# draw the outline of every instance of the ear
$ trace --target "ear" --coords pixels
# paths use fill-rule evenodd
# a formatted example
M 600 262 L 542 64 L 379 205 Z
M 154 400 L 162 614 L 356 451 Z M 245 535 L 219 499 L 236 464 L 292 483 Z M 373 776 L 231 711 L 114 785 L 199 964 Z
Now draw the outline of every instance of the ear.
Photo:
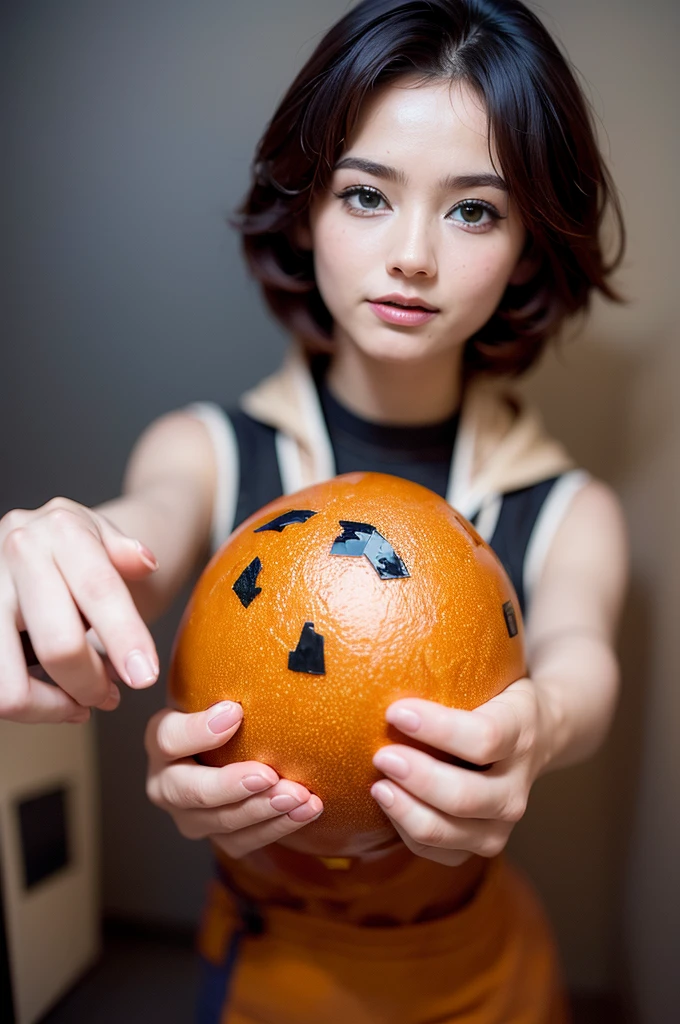
M 523 252 L 510 276 L 508 284 L 515 286 L 527 284 L 539 270 L 542 260 L 542 256 L 535 245 L 534 240 L 530 238 L 527 242 Z

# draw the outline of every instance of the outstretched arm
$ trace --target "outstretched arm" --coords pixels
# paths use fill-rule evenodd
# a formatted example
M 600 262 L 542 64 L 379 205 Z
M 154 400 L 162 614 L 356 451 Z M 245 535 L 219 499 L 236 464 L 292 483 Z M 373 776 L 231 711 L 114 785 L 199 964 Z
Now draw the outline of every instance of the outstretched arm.
M 614 647 L 616 630 L 627 579 L 628 563 L 626 528 L 618 501 L 608 487 L 594 481 L 577 496 L 549 552 L 527 624 L 527 647 L 531 678 L 537 686 L 546 717 L 545 730 L 544 771 L 579 762 L 595 751 L 603 740 L 612 719 L 618 694 L 619 672 Z
M 104 515 L 128 536 L 135 537 L 151 549 L 158 563 L 158 571 L 141 581 L 132 581 L 129 586 L 144 621 L 151 622 L 167 608 L 200 560 L 207 557 L 217 472 L 212 444 L 206 429 L 201 422 L 182 410 L 159 418 L 143 433 L 132 452 L 126 468 L 121 497 L 98 507 L 95 511 Z

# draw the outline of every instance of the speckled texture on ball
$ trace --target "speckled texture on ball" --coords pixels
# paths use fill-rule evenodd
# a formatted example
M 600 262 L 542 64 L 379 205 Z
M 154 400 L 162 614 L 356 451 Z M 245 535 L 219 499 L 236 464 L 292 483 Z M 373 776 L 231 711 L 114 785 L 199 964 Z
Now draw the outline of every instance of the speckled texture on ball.
M 178 633 L 169 677 L 170 700 L 183 711 L 198 711 L 225 699 L 243 704 L 243 723 L 231 742 L 201 758 L 210 765 L 254 759 L 271 765 L 281 776 L 301 783 L 320 796 L 326 808 L 320 818 L 296 833 L 298 848 L 321 855 L 348 854 L 377 845 L 393 835 L 390 824 L 370 794 L 370 786 L 381 776 L 372 765 L 372 755 L 388 741 L 409 742 L 383 720 L 386 707 L 400 697 L 418 697 L 469 710 L 488 700 L 525 673 L 522 624 L 516 594 L 498 559 L 465 519 L 436 494 L 419 485 L 382 473 L 351 473 L 276 500 L 245 521 L 212 559 L 194 590 Z M 383 579 L 367 556 L 330 554 L 343 530 L 341 521 L 372 525 L 392 547 L 410 575 Z M 289 669 L 289 655 L 297 649 L 306 622 L 322 637 L 323 672 Z M 258 558 L 257 595 L 245 606 L 233 588 L 240 575 Z M 314 510 L 316 514 L 278 530 L 256 531 L 273 518 L 294 509 Z M 511 600 L 519 632 L 511 637 L 503 607 Z

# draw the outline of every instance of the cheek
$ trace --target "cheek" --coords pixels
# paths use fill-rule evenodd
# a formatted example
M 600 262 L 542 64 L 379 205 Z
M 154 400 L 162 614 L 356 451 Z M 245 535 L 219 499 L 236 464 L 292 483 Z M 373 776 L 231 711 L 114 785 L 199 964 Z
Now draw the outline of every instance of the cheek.
M 330 309 L 334 298 L 342 295 L 349 289 L 356 290 L 357 270 L 365 265 L 371 258 L 368 248 L 357 245 L 350 226 L 334 224 L 331 218 L 327 220 L 320 219 L 315 226 L 313 234 L 313 246 L 315 275 L 318 287 L 326 303 Z
M 314 249 L 314 273 L 318 289 L 325 304 L 331 313 L 335 313 L 336 302 L 338 293 L 342 291 L 342 278 L 341 261 L 337 259 L 338 248 L 330 245 L 328 248 L 315 242 Z
M 482 303 L 494 307 L 503 295 L 515 265 L 517 258 L 507 245 L 490 246 L 470 246 L 467 252 L 460 254 L 453 272 L 463 293 L 472 304 Z

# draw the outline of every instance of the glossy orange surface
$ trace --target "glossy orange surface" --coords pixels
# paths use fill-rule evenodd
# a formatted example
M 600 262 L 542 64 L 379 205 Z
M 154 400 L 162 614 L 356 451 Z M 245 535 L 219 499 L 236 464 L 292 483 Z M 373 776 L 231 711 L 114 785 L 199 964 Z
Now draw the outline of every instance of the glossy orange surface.
M 440 497 L 419 485 L 384 474 L 352 473 L 275 500 L 242 524 L 211 561 L 195 587 L 178 633 L 169 677 L 170 700 L 183 711 L 198 711 L 226 698 L 243 704 L 244 721 L 231 742 L 201 758 L 210 765 L 253 759 L 268 763 L 282 776 L 302 783 L 322 798 L 326 807 L 321 817 L 298 832 L 289 845 L 320 855 L 348 855 L 372 848 L 393 837 L 390 823 L 368 792 L 379 776 L 370 759 L 387 741 L 409 742 L 383 720 L 386 707 L 400 697 L 418 697 L 469 710 L 493 697 L 525 672 L 522 625 L 516 594 L 499 560 L 468 523 Z M 408 570 L 408 577 L 382 579 L 367 557 L 331 554 L 332 545 L 342 533 L 341 520 L 370 524 L 387 540 Z M 323 637 L 324 675 L 289 669 L 289 652 L 296 650 L 305 622 Z M 256 557 L 262 564 L 255 583 L 260 590 L 246 608 L 232 587 Z M 316 515 L 278 531 L 254 532 L 277 516 L 294 509 L 313 510 Z M 502 606 L 511 601 L 519 633 L 511 637 Z

